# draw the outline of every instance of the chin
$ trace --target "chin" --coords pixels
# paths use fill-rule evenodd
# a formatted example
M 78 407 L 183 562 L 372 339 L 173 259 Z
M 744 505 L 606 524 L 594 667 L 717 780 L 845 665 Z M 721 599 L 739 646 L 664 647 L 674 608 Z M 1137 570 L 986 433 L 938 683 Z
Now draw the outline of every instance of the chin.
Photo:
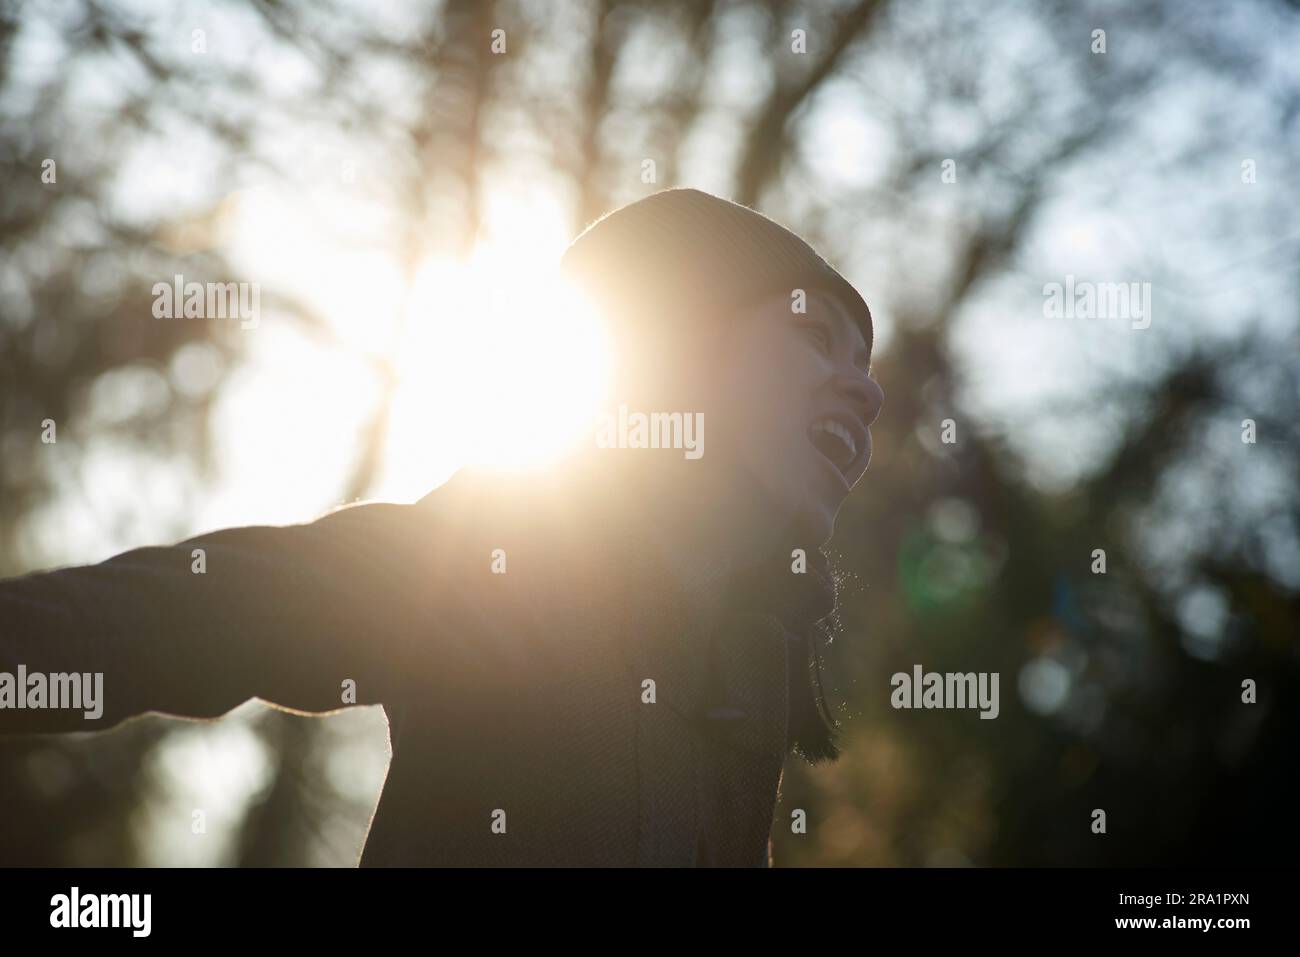
M 813 504 L 804 508 L 800 515 L 800 533 L 808 538 L 811 544 L 817 547 L 825 545 L 830 539 L 833 534 L 837 510 L 827 508 L 819 504 Z
M 814 533 L 815 544 L 819 547 L 825 546 L 832 538 L 835 526 L 835 520 L 832 514 L 818 527 Z

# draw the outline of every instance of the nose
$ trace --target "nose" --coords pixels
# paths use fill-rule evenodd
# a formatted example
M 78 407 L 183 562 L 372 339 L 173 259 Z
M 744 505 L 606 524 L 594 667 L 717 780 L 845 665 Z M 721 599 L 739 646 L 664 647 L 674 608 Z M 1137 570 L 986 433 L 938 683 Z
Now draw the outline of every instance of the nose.
M 859 367 L 855 366 L 850 370 L 841 371 L 837 376 L 834 384 L 837 392 L 847 398 L 852 405 L 854 413 L 860 416 L 864 425 L 869 428 L 877 418 L 883 405 L 884 397 L 883 389 L 867 372 Z

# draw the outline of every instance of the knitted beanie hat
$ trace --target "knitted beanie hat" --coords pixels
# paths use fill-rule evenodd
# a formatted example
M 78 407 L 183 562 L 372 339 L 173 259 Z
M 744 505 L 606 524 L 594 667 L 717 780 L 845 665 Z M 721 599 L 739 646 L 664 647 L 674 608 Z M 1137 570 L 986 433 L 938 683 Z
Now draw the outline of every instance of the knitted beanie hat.
M 641 341 L 661 337 L 680 343 L 679 336 L 769 295 L 792 296 L 794 289 L 830 293 L 855 319 L 870 350 L 873 339 L 872 319 L 868 307 L 856 289 L 799 236 L 754 210 L 693 188 L 670 188 L 623 206 L 596 220 L 571 242 L 561 260 L 561 274 L 576 284 L 602 314 L 616 337 Z

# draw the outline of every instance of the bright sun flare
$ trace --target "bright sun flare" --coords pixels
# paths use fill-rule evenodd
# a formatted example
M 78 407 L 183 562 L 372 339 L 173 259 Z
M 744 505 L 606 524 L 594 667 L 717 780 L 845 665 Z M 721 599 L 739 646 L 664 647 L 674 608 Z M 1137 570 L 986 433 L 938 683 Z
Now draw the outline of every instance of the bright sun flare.
M 467 263 L 441 257 L 427 261 L 417 275 L 407 305 L 409 312 L 398 368 L 399 390 L 392 435 L 395 448 L 425 446 L 432 457 L 445 462 L 448 452 L 461 463 L 513 468 L 535 466 L 551 460 L 574 443 L 590 437 L 592 424 L 609 383 L 611 365 L 607 340 L 597 316 L 576 290 L 556 277 L 553 263 L 531 261 L 524 249 L 481 243 Z
M 466 260 L 436 254 L 424 260 L 408 284 L 391 253 L 378 243 L 348 241 L 351 223 L 363 220 L 364 207 L 339 196 L 299 196 L 258 187 L 229 197 L 228 236 L 247 270 L 309 302 L 338 338 L 332 354 L 303 353 L 304 343 L 284 338 L 269 321 L 250 344 L 269 376 L 247 385 L 247 408 L 293 410 L 294 436 L 270 433 L 258 444 L 259 432 L 240 428 L 237 446 L 262 468 L 296 469 L 296 455 L 315 454 L 319 469 L 345 476 L 354 463 L 360 435 L 381 395 L 363 360 L 393 356 L 397 380 L 387 424 L 384 456 L 370 495 L 400 499 L 418 498 L 465 464 L 517 469 L 545 464 L 574 443 L 588 439 L 611 378 L 611 356 L 601 323 L 578 294 L 557 279 L 556 267 L 570 230 L 563 206 L 550 197 L 521 196 L 503 189 L 490 192 L 480 241 Z

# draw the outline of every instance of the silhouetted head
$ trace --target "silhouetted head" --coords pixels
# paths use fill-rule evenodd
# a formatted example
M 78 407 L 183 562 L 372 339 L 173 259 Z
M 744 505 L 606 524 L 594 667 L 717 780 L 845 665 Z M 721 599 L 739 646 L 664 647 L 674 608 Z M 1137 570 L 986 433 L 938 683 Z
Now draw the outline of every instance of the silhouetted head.
M 593 223 L 568 247 L 561 270 L 585 294 L 608 324 L 617 365 L 606 442 L 627 440 L 629 431 L 644 422 L 651 440 L 666 441 L 681 419 L 681 437 L 699 448 L 625 451 L 660 482 L 686 481 L 695 493 L 725 502 L 751 541 L 774 542 L 794 534 L 802 545 L 821 546 L 830 538 L 841 503 L 866 470 L 871 451 L 870 426 L 883 403 L 883 393 L 869 373 L 873 335 L 871 314 L 857 291 L 800 237 L 755 211 L 694 189 L 668 189 L 620 208 Z
M 711 534 L 744 555 L 727 585 L 728 602 L 767 608 L 781 618 L 796 643 L 791 650 L 790 740 L 811 760 L 835 756 L 832 725 L 820 687 L 819 641 L 828 637 L 821 623 L 835 606 L 835 588 L 822 547 L 831 536 L 841 504 L 866 471 L 871 452 L 870 426 L 880 410 L 884 394 L 869 373 L 873 336 L 871 313 L 855 288 L 797 235 L 753 210 L 693 189 L 669 189 L 620 208 L 590 225 L 566 250 L 561 269 L 600 313 L 608 327 L 617 369 L 598 454 L 623 456 L 629 496 L 643 496 L 631 503 L 668 525 L 683 516 L 711 526 Z M 795 549 L 807 555 L 805 573 L 795 573 Z

